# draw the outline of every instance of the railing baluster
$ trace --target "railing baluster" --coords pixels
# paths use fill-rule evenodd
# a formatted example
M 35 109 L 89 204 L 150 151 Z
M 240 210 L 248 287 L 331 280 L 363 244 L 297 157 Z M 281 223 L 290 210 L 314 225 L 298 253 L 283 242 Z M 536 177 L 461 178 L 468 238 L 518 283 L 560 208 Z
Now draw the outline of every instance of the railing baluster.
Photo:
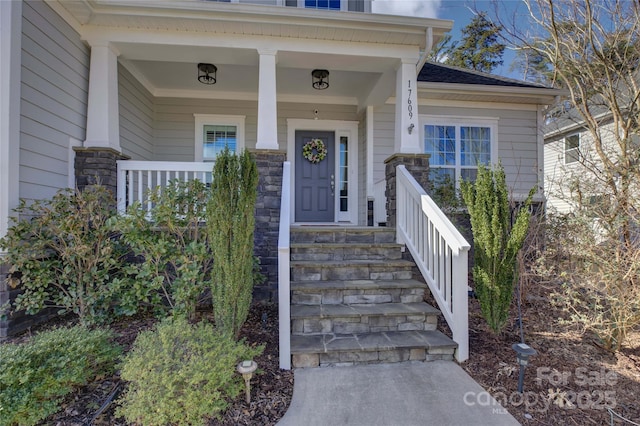
M 430 289 L 452 331 L 454 340 L 459 345 L 455 356 L 459 362 L 468 359 L 468 311 L 466 294 L 467 290 L 467 261 L 469 245 L 444 214 L 408 172 L 405 166 L 397 166 L 396 171 L 396 212 L 397 240 L 407 246 Z

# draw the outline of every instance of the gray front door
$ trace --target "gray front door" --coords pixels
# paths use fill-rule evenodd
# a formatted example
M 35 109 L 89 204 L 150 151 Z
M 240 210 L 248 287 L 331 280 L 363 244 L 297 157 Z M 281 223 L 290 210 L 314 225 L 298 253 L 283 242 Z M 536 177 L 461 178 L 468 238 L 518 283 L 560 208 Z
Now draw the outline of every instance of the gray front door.
M 295 222 L 334 222 L 334 179 L 335 175 L 334 166 L 335 161 L 334 148 L 334 132 L 320 131 L 296 131 L 295 142 Z M 326 157 L 316 162 L 311 161 L 304 156 L 304 146 L 317 139 L 321 140 L 324 144 L 326 149 Z M 312 150 L 311 155 L 317 154 L 318 150 Z

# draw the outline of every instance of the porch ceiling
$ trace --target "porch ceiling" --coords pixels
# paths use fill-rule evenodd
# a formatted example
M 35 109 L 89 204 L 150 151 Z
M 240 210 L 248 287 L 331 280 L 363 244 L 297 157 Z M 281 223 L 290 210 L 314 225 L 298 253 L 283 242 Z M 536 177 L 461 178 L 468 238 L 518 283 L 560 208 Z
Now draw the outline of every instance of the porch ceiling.
M 115 43 L 120 55 L 120 60 L 145 86 L 155 96 L 224 98 L 231 96 L 235 98 L 257 100 L 259 70 L 258 66 L 259 56 L 255 49 L 236 49 L 217 47 L 190 47 L 125 43 Z M 277 90 L 279 99 L 293 101 L 313 98 L 315 102 L 359 104 L 367 98 L 385 73 L 395 73 L 395 61 L 389 58 L 352 57 L 339 55 L 292 52 L 277 53 Z M 197 66 L 199 62 L 214 63 L 218 68 L 216 84 L 208 86 L 197 82 Z M 317 68 L 328 69 L 330 85 L 328 89 L 321 91 L 314 90 L 311 86 L 311 71 Z

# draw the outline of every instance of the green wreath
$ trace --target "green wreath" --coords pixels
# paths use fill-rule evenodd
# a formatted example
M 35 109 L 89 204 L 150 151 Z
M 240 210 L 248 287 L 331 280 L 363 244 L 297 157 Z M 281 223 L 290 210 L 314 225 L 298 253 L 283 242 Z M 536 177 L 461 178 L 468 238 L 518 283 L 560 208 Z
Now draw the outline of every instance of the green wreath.
M 326 158 L 327 154 L 327 149 L 323 141 L 319 139 L 312 139 L 303 146 L 303 157 L 312 163 L 316 164 L 320 162 Z

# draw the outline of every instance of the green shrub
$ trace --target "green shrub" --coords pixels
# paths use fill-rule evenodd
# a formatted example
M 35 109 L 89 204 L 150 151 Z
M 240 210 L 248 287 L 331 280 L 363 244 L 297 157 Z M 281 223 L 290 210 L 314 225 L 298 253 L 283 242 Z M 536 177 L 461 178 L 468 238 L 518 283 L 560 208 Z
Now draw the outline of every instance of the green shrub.
M 214 316 L 217 328 L 226 333 L 237 335 L 248 314 L 253 290 L 255 206 L 257 194 L 258 174 L 256 163 L 246 150 L 238 156 L 226 149 L 216 158 L 211 189 L 211 196 L 207 210 L 207 226 L 214 259 L 214 264 L 212 269 L 211 288 Z
M 128 275 L 131 279 L 130 291 L 121 294 L 120 309 L 132 314 L 142 304 L 150 304 L 158 311 L 166 312 L 167 306 L 174 315 L 182 315 L 192 318 L 199 298 L 207 287 L 206 279 L 209 275 L 213 257 L 209 248 L 207 234 L 201 223 L 205 216 L 209 191 L 205 184 L 198 180 L 184 182 L 175 180 L 164 188 L 156 187 L 147 196 L 153 207 L 148 212 L 146 206 L 139 203 L 132 205 L 126 215 L 119 218 L 116 226 L 131 249 L 141 259 L 141 263 L 134 263 L 127 267 Z
M 239 361 L 252 358 L 260 354 L 264 348 L 250 348 L 216 331 L 212 325 L 203 323 L 191 325 L 183 317 L 166 318 L 154 330 L 141 333 L 136 340 L 132 350 L 126 356 L 122 365 L 121 377 L 130 383 L 128 389 L 121 399 L 118 414 L 125 417 L 127 421 L 148 426 L 173 424 L 182 425 L 205 425 L 207 417 L 214 417 L 226 409 L 229 399 L 235 398 L 242 389 L 241 377 L 234 370 Z
M 90 330 L 82 326 L 62 328 L 40 333 L 24 344 L 0 344 L 0 426 L 18 425 L 25 426 L 37 424 L 48 416 L 58 411 L 65 395 L 69 394 L 76 387 L 87 383 L 98 375 L 110 373 L 121 351 L 111 342 L 112 333 L 105 330 Z
M 126 250 L 110 230 L 109 222 L 115 214 L 112 194 L 105 187 L 95 186 L 80 192 L 64 189 L 50 200 L 36 201 L 29 205 L 23 200 L 15 211 L 19 216 L 4 238 L 0 239 L 0 246 L 7 251 L 6 261 L 11 265 L 10 274 L 22 291 L 15 301 L 15 307 L 34 315 L 46 307 L 58 308 L 61 314 L 71 312 L 78 315 L 82 323 L 93 324 L 109 319 L 114 300 L 121 290 L 122 282 L 118 278 L 124 264 Z
M 475 184 L 464 181 L 461 187 L 464 201 L 469 211 L 474 243 L 474 260 L 473 275 L 475 287 L 483 316 L 492 330 L 496 333 L 501 331 L 507 320 L 517 274 L 516 259 L 528 233 L 531 201 L 536 189 L 534 186 L 525 202 L 518 212 L 515 221 L 512 226 L 510 208 L 504 170 L 500 164 L 494 171 L 480 165 Z

